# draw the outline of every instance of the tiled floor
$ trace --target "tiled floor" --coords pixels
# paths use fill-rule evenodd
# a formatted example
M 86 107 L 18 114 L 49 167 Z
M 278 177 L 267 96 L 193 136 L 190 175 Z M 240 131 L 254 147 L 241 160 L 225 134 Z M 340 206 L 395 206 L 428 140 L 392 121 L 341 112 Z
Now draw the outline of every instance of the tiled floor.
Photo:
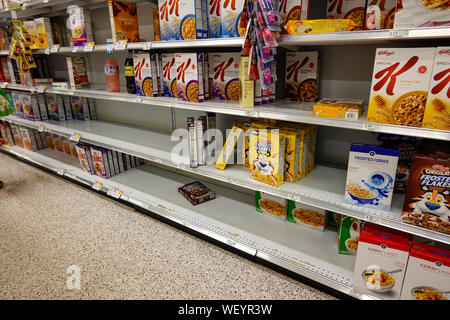
M 238 256 L 104 197 L 0 153 L 0 179 L 4 181 L 6 187 L 0 191 L 0 299 L 314 299 L 335 299 L 328 295 L 265 267 Z M 71 265 L 80 269 L 80 288 L 73 288 L 75 273 L 71 273 Z

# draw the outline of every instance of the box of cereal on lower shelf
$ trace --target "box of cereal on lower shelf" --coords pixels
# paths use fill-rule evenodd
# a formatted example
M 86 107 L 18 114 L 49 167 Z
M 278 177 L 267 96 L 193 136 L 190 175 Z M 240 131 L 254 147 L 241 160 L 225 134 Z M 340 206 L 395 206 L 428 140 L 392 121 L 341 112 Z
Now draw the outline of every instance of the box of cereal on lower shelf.
M 318 92 L 318 54 L 317 50 L 312 52 L 290 52 L 286 54 L 286 76 L 285 80 L 286 86 L 286 98 L 293 100 L 305 102 L 306 101 L 311 102 L 316 100 Z
M 428 94 L 427 103 L 422 126 L 426 128 L 446 130 L 450 130 L 450 51 L 450 47 L 438 47 L 436 53 L 429 91 Z
M 236 101 L 240 101 L 241 85 L 239 77 L 239 67 L 240 53 L 213 53 L 213 67 L 212 65 L 213 73 L 213 95 L 214 99 L 218 99 Z
M 288 213 L 287 217 L 288 221 L 292 222 L 297 224 L 311 229 L 320 231 L 324 231 L 326 222 L 327 215 L 325 210 L 303 204 L 295 201 L 289 200 L 288 203 Z
M 329 0 L 327 8 L 327 19 L 350 19 L 359 26 L 353 30 L 363 30 L 365 22 L 366 0 Z
M 204 102 L 203 76 L 202 63 L 203 55 L 200 53 L 176 53 L 175 58 L 177 69 L 177 92 L 179 100 L 191 102 Z
M 402 288 L 404 276 L 406 270 L 409 254 L 410 244 L 408 238 L 385 232 L 369 228 L 362 228 L 361 230 L 356 259 L 354 272 L 353 287 L 358 295 L 366 295 L 380 299 L 391 300 L 395 300 L 399 299 Z
M 23 142 L 25 150 L 26 149 L 30 151 L 37 151 L 38 149 L 34 134 L 33 135 L 32 129 L 29 129 L 24 127 L 20 127 L 20 132 Z
M 92 163 L 89 158 L 88 151 L 89 153 L 89 147 L 86 146 L 81 144 L 77 144 L 75 147 L 76 149 L 76 153 L 77 153 L 80 164 L 83 170 L 89 174 L 94 175 L 94 171 Z
M 73 97 L 70 97 L 72 108 L 73 114 L 73 118 L 77 120 L 90 120 L 90 116 L 88 102 L 87 98 L 84 98 L 76 96 L 71 96 Z
M 36 95 L 34 94 L 29 93 L 27 94 L 22 94 L 22 101 L 24 116 L 25 119 L 36 121 L 40 121 L 41 119 L 39 107 Z
M 162 56 L 163 74 L 164 96 L 171 97 L 177 97 L 177 67 L 175 61 L 175 54 L 171 53 L 163 53 Z
M 107 152 L 105 149 L 98 147 L 90 147 L 90 150 L 92 158 L 94 173 L 98 176 L 104 178 L 110 178 L 111 176 L 111 172 L 109 167 L 109 163 L 107 157 Z
M 400 299 L 403 300 L 450 300 L 450 251 L 433 246 L 413 241 L 411 247 L 408 263 Z
M 375 61 L 372 80 L 367 119 L 368 122 L 373 122 L 417 127 L 421 127 L 425 109 L 436 50 L 436 48 L 380 48 L 376 50 Z
M 14 144 L 22 148 L 24 147 L 23 144 L 23 140 L 21 136 L 19 126 L 11 124 L 11 131 L 13 135 Z
M 260 191 L 255 191 L 255 202 L 256 212 L 263 213 L 281 220 L 286 220 L 288 203 L 287 199 L 271 195 Z
M 63 100 L 62 95 L 55 94 L 49 93 L 50 94 L 45 94 L 45 96 L 47 104 L 48 116 L 49 120 L 66 120 L 66 116 L 65 113 Z
M 397 167 L 399 153 L 398 149 L 388 148 L 378 146 L 353 143 L 350 148 L 347 176 L 345 195 L 346 202 L 355 205 L 363 207 L 367 206 L 376 209 L 388 211 L 390 210 Z
M 358 245 L 360 236 L 361 221 L 355 218 L 349 216 L 341 215 L 339 219 L 338 235 L 337 239 L 338 245 L 338 254 L 356 255 L 358 249 Z

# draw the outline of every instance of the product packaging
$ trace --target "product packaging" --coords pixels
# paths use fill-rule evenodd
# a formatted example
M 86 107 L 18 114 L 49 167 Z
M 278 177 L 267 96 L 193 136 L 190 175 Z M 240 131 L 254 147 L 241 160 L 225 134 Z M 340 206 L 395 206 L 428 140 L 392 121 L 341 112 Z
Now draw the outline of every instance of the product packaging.
M 339 220 L 338 239 L 337 238 L 338 246 L 338 250 L 339 254 L 356 255 L 358 249 L 358 245 L 360 234 L 361 221 L 355 218 L 343 215 L 341 215 Z
M 316 20 L 289 20 L 285 26 L 285 29 L 288 34 L 309 34 L 320 33 L 339 32 L 343 32 L 352 31 L 360 26 L 356 24 L 350 19 L 318 19 Z
M 366 4 L 366 0 L 329 0 L 327 8 L 327 19 L 351 19 L 354 23 L 358 25 L 354 30 L 363 30 L 364 26 L 365 18 Z
M 196 182 L 190 183 L 178 188 L 179 193 L 183 195 L 191 204 L 196 205 L 210 200 L 215 199 L 216 195 L 214 191 L 211 190 L 201 183 L 201 182 L 197 181 Z
M 92 162 L 90 158 L 90 148 L 86 146 L 81 144 L 77 144 L 76 146 L 76 150 L 82 169 L 88 173 L 88 174 L 93 175 L 95 174 L 94 169 Z
M 337 99 L 332 99 L 324 98 L 313 106 L 313 115 L 315 116 L 333 118 L 352 120 L 357 120 L 361 115 L 363 111 L 363 100 Z
M 91 157 L 92 155 L 93 168 L 96 175 L 103 178 L 109 178 L 111 177 L 111 173 L 109 163 L 107 157 L 107 150 L 103 148 L 90 146 Z
M 175 53 L 175 60 L 177 68 L 177 92 L 179 100 L 191 102 L 204 102 L 203 75 L 202 62 L 203 56 L 201 53 Z
M 318 52 L 300 52 L 294 53 L 290 52 L 286 54 L 286 98 L 299 101 L 314 101 L 317 99 L 318 89 Z
M 73 46 L 84 46 L 88 42 L 93 42 L 93 35 L 92 30 L 91 19 L 89 10 L 81 7 L 75 6 L 68 6 L 67 10 L 69 14 L 69 21 L 68 23 L 70 31 L 71 38 L 71 42 Z
M 41 117 L 38 103 L 37 98 L 35 94 L 28 93 L 26 94 L 21 94 L 21 98 L 24 116 L 24 118 L 28 120 L 39 121 L 41 120 Z
M 225 100 L 240 101 L 241 85 L 239 77 L 239 67 L 240 53 L 213 53 L 213 93 L 214 99 L 221 99 Z
M 311 229 L 320 231 L 324 231 L 325 228 L 327 215 L 325 210 L 310 206 L 304 204 L 296 201 L 288 200 L 288 211 L 287 220 L 297 224 Z
M 169 0 L 158 0 L 159 14 L 160 27 L 161 35 L 161 40 L 172 40 L 173 36 L 171 32 L 172 30 L 170 26 L 169 13 Z
M 14 144 L 19 147 L 22 148 L 24 148 L 23 142 L 20 131 L 20 127 L 16 125 L 11 124 L 11 131 L 13 135 Z
M 424 28 L 425 27 L 435 27 L 450 26 L 450 4 L 446 1 L 422 0 L 397 0 L 397 8 L 394 25 L 394 29 Z
M 133 54 L 134 73 L 136 82 L 136 94 L 140 96 L 151 96 L 149 97 L 157 96 L 158 92 L 158 86 L 157 81 L 156 68 L 155 55 L 148 53 L 144 53 L 140 54 Z
M 288 204 L 288 200 L 280 197 L 274 196 L 263 192 L 255 191 L 255 202 L 256 212 L 263 213 L 281 220 L 286 220 Z
M 369 0 L 367 5 L 365 23 L 365 30 L 392 29 L 394 25 L 397 4 L 397 0 Z
M 72 106 L 73 114 L 73 118 L 76 120 L 91 120 L 90 117 L 89 108 L 87 98 L 83 98 L 78 96 L 72 96 L 71 98 L 70 96 Z
M 139 27 L 136 3 L 126 2 L 122 1 L 108 0 L 108 4 L 112 33 L 112 37 L 114 43 L 118 41 L 127 40 L 127 42 L 140 42 Z
M 171 53 L 172 54 L 163 53 L 162 55 L 163 74 L 164 96 L 171 97 L 177 97 L 177 67 L 175 61 L 175 54 Z
M 84 88 L 88 88 L 89 84 L 87 70 L 86 61 L 84 57 L 66 57 L 70 83 L 71 87 L 77 89 Z
M 218 157 L 215 166 L 217 169 L 224 170 L 234 152 L 234 149 L 239 139 L 244 132 L 244 125 L 238 121 L 234 121 L 233 126 L 229 133 L 221 152 Z

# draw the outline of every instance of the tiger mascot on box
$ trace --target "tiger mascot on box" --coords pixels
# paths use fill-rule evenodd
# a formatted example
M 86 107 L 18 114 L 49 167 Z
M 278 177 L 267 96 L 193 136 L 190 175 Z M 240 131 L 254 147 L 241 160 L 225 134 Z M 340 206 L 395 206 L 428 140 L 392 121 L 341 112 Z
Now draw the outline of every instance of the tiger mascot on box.
M 450 192 L 449 190 L 439 191 L 435 189 L 431 189 L 424 185 L 421 189 L 425 192 L 421 196 L 417 197 L 411 199 L 409 203 L 409 208 L 411 212 L 422 214 L 427 213 L 434 216 L 438 217 L 442 220 L 446 222 L 450 222 L 450 208 L 449 204 L 446 199 Z

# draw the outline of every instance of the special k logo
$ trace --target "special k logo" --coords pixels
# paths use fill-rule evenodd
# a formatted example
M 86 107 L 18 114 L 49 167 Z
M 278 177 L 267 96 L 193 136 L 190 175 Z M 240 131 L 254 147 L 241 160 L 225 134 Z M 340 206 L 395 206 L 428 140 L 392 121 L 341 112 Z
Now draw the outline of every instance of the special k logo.
M 230 58 L 226 64 L 225 65 L 225 61 L 224 61 L 215 67 L 214 70 L 215 74 L 214 75 L 214 79 L 216 79 L 220 77 L 220 81 L 223 82 L 225 82 L 225 71 L 229 68 L 232 63 L 234 59 L 231 56 Z
M 301 63 L 298 61 L 297 61 L 293 64 L 287 67 L 287 78 L 289 81 L 292 77 L 295 82 L 298 82 L 298 76 L 299 72 L 301 69 L 303 67 L 308 63 L 309 59 L 309 57 L 305 57 Z
M 160 19 L 164 21 L 168 21 L 168 9 L 167 0 L 161 5 L 160 12 Z
M 169 80 L 171 80 L 171 76 L 170 78 L 171 73 L 171 69 L 173 66 L 175 62 L 175 58 L 171 58 L 173 59 L 167 63 L 163 66 L 163 71 L 164 75 L 163 76 Z
M 236 10 L 236 0 L 225 0 L 223 4 L 223 8 L 226 9 L 230 6 L 231 10 Z
M 342 14 L 342 12 L 343 0 L 328 0 L 329 5 L 328 12 L 330 12 L 334 11 L 335 8 L 338 14 Z
M 220 16 L 220 1 L 222 0 L 209 0 L 209 11 L 210 15 Z
M 431 91 L 432 94 L 435 95 L 439 94 L 448 84 L 450 81 L 450 68 L 447 69 L 442 71 L 436 74 L 433 78 L 434 81 L 441 81 L 433 87 Z M 450 85 L 447 91 L 447 97 L 450 98 Z
M 172 15 L 179 16 L 179 0 L 169 0 L 169 14 Z
M 418 56 L 412 56 L 400 69 L 400 61 L 380 71 L 375 74 L 375 79 L 382 79 L 375 84 L 373 90 L 377 91 L 381 90 L 387 83 L 386 92 L 389 95 L 394 95 L 393 91 L 397 82 L 397 77 L 404 73 L 413 67 L 419 60 Z M 425 66 L 425 70 L 420 67 L 419 72 L 423 73 L 427 71 Z
M 185 80 L 185 73 L 188 68 L 189 67 L 191 63 L 191 59 L 189 58 L 187 61 L 182 63 L 177 69 L 177 79 L 182 81 L 184 84 Z
M 149 62 L 145 60 L 147 59 L 145 58 L 144 58 L 137 64 L 136 65 L 134 69 L 135 75 L 140 81 L 142 78 L 142 68 L 145 66 L 147 69 L 149 66 Z

